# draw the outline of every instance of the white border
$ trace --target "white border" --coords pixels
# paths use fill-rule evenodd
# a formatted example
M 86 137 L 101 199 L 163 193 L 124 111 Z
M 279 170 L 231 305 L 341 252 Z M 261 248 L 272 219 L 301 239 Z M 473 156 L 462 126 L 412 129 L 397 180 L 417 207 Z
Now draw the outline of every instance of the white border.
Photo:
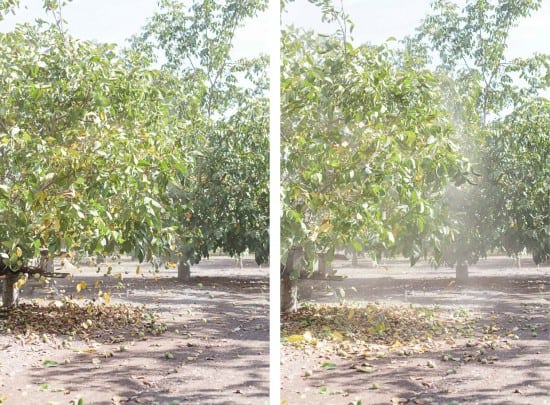
M 280 405 L 280 266 L 280 140 L 280 65 L 281 61 L 280 54 L 280 0 L 270 0 L 269 7 L 270 25 L 269 36 L 270 70 L 270 335 L 270 366 L 269 371 L 270 405 Z

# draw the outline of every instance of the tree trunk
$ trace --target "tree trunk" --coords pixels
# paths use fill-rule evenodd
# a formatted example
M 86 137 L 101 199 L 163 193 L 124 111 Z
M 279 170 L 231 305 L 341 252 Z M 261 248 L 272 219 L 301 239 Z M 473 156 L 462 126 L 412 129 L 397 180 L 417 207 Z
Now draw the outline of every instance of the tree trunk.
M 455 268 L 456 272 L 456 278 L 457 282 L 467 282 L 468 280 L 468 264 L 463 262 L 461 263 L 457 263 Z
M 189 281 L 191 278 L 190 268 L 191 266 L 189 260 L 184 258 L 180 258 L 178 262 L 178 280 L 185 282 Z
M 293 312 L 297 310 L 298 306 L 298 280 L 302 259 L 304 254 L 302 248 L 296 247 L 292 247 L 289 251 L 287 261 L 285 266 L 281 266 L 281 312 Z
M 19 298 L 19 289 L 14 284 L 19 280 L 20 274 L 11 272 L 9 269 L 6 273 L 5 278 L 3 285 L 3 307 L 12 307 L 17 306 Z
M 47 272 L 54 272 L 53 259 L 49 257 L 49 251 L 46 249 L 41 249 L 40 252 L 40 258 L 39 267 L 42 271 Z
M 331 264 L 327 261 L 327 257 L 324 253 L 320 253 L 319 252 L 318 257 L 319 262 L 318 267 L 319 278 L 327 279 L 329 275 L 330 265 Z
M 352 252 L 352 260 L 351 262 L 352 266 L 356 267 L 358 264 L 357 250 L 356 252 L 355 248 Z

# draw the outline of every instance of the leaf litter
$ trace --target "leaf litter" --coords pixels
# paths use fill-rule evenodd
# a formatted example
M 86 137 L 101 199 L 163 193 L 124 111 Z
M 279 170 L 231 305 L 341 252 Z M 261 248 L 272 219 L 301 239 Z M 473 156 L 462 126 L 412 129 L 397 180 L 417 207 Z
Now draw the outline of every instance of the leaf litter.
M 304 348 L 313 348 L 318 351 L 335 353 L 342 357 L 366 352 L 375 357 L 384 357 L 388 351 L 404 354 L 421 353 L 437 347 L 438 341 L 452 341 L 461 337 L 473 337 L 477 330 L 478 317 L 466 312 L 450 313 L 435 307 L 422 307 L 410 305 L 383 305 L 375 303 L 370 303 L 363 307 L 346 305 L 312 304 L 301 307 L 297 312 L 282 315 L 282 343 Z M 358 367 L 358 371 L 365 372 L 371 369 Z
M 146 306 L 136 306 L 125 304 L 113 304 L 97 303 L 89 301 L 83 302 L 65 301 L 52 301 L 48 303 L 24 303 L 14 308 L 9 309 L 1 314 L 0 321 L 0 332 L 16 335 L 42 337 L 43 343 L 48 341 L 47 335 L 67 335 L 84 339 L 112 340 L 113 336 L 117 336 L 118 341 L 124 341 L 123 335 L 142 338 L 146 335 L 159 335 L 166 331 L 166 325 L 159 321 L 159 316 L 147 310 Z

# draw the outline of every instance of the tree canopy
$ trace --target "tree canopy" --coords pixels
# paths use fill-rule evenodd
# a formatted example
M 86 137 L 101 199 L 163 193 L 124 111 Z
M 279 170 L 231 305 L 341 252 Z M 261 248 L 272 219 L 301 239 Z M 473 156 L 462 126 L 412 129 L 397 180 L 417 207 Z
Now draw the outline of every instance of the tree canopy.
M 0 215 L 3 225 L 0 231 L 0 243 L 9 256 L 9 267 L 15 270 L 45 246 L 54 254 L 63 247 L 93 253 L 134 252 L 140 261 L 184 250 L 194 262 L 219 248 L 235 256 L 249 249 L 255 252 L 259 263 L 267 260 L 268 244 L 267 127 L 266 58 L 232 61 L 229 54 L 235 29 L 266 6 L 266 1 L 224 2 L 195 1 L 187 10 L 179 2 L 163 1 L 158 15 L 152 17 L 131 48 L 120 51 L 111 45 L 78 40 L 56 23 L 40 22 L 18 26 L 11 32 L 0 34 L 0 100 L 0 153 L 3 163 L 0 169 Z M 18 1 L 0 3 L 2 13 L 14 11 Z M 176 22 L 190 25 L 190 30 L 179 31 Z M 177 64 L 181 60 L 192 61 L 196 56 L 198 64 Z M 44 2 L 45 8 L 54 9 L 59 5 Z M 164 50 L 162 56 L 151 48 Z
M 318 252 L 333 252 L 335 248 L 350 244 L 359 250 L 392 249 L 416 260 L 428 250 L 438 250 L 439 235 L 450 232 L 444 220 L 446 214 L 442 199 L 446 185 L 452 182 L 463 182 L 467 173 L 467 164 L 457 152 L 450 135 L 452 128 L 443 108 L 443 102 L 434 75 L 427 69 L 418 70 L 401 67 L 393 62 L 395 55 L 385 46 L 354 46 L 339 35 L 324 37 L 290 28 L 283 31 L 283 65 L 281 85 L 282 181 L 283 210 L 282 225 L 282 247 L 302 246 L 310 263 Z
M 267 67 L 268 59 L 264 56 L 234 60 L 231 55 L 236 30 L 248 19 L 267 8 L 266 0 L 217 2 L 206 0 L 195 2 L 188 7 L 177 1 L 163 1 L 159 12 L 152 17 L 140 35 L 133 37 L 133 49 L 144 50 L 182 83 L 178 94 L 192 94 L 190 102 L 181 104 L 181 97 L 177 96 L 172 100 L 172 107 L 179 117 L 189 120 L 189 131 L 194 135 L 186 137 L 187 147 L 197 150 L 196 167 L 191 175 L 181 178 L 172 194 L 173 206 L 184 208 L 176 214 L 176 221 L 183 224 L 180 241 L 184 255 L 194 262 L 220 248 L 232 255 L 238 255 L 248 250 L 255 252 L 257 263 L 265 262 L 268 258 L 269 150 L 268 144 L 269 118 Z
M 183 148 L 176 138 L 170 136 L 170 118 L 159 87 L 160 73 L 142 65 L 139 59 L 120 59 L 111 46 L 76 40 L 47 25 L 22 25 L 12 32 L 1 35 L 0 47 L 3 58 L 1 77 L 2 113 L 0 123 L 1 185 L 0 216 L 4 225 L 1 232 L 2 245 L 15 260 L 18 246 L 27 257 L 43 246 L 57 252 L 62 245 L 91 252 L 110 252 L 116 247 L 124 252 L 138 247 L 140 258 L 148 257 L 160 247 L 168 232 L 161 221 L 164 210 L 162 203 L 172 173 L 178 167 L 185 171 L 185 161 L 172 153 Z
M 537 263 L 549 258 L 548 167 L 548 123 L 544 118 L 548 100 L 543 95 L 550 81 L 548 55 L 536 54 L 531 57 L 506 59 L 506 51 L 509 32 L 521 19 L 529 16 L 540 7 L 541 1 L 469 1 L 461 8 L 451 1 L 437 0 L 413 37 L 406 38 L 398 44 L 353 45 L 349 31 L 353 24 L 342 9 L 329 0 L 311 0 L 323 12 L 323 20 L 336 23 L 335 33 L 326 36 L 285 26 L 282 33 L 281 120 L 282 148 L 282 254 L 284 263 L 288 249 L 297 247 L 304 251 L 306 261 L 312 269 L 318 253 L 331 255 L 335 249 L 351 246 L 355 249 L 370 252 L 384 251 L 386 255 L 401 254 L 411 259 L 411 265 L 423 256 L 436 264 L 457 265 L 457 271 L 491 252 L 502 249 L 512 256 L 527 248 Z M 288 264 L 295 270 L 294 257 Z
M 468 1 L 462 9 L 452 2 L 441 0 L 433 3 L 433 12 L 424 19 L 414 38 L 408 40 L 408 50 L 426 63 L 436 64 L 445 98 L 447 110 L 453 114 L 456 143 L 460 145 L 462 153 L 469 158 L 478 174 L 475 185 L 452 190 L 450 194 L 455 201 L 452 220 L 458 232 L 457 237 L 447 241 L 444 255 L 445 261 L 452 264 L 464 259 L 471 263 L 494 249 L 504 249 L 509 255 L 516 255 L 525 248 L 532 252 L 536 263 L 547 260 L 550 254 L 548 247 L 550 241 L 548 199 L 543 197 L 549 190 L 544 167 L 548 165 L 548 122 L 540 118 L 548 100 L 543 95 L 550 85 L 550 55 L 536 54 L 529 57 L 508 59 L 506 53 L 510 31 L 520 20 L 528 17 L 539 9 L 543 2 L 536 0 L 497 1 L 476 0 Z M 519 192 L 505 191 L 505 177 L 509 187 L 515 187 Z M 528 161 L 532 161 L 532 170 L 527 174 Z

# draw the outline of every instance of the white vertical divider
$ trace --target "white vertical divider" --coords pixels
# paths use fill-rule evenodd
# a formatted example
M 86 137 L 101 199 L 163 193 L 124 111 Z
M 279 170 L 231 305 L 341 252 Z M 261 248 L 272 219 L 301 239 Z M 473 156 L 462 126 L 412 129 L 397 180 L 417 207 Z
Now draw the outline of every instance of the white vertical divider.
M 280 266 L 280 212 L 281 207 L 280 200 L 280 66 L 281 62 L 280 51 L 280 0 L 270 0 L 269 7 L 270 22 L 269 37 L 270 69 L 270 290 L 270 397 L 270 405 L 280 405 Z

